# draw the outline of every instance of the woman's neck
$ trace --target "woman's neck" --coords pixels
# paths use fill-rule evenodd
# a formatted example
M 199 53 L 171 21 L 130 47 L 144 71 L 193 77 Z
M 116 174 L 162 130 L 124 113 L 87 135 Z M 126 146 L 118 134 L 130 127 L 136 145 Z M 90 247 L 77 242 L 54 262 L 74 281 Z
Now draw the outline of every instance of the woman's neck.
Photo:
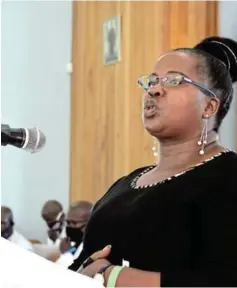
M 200 155 L 199 152 L 202 148 L 197 144 L 199 140 L 197 137 L 184 141 L 180 142 L 170 141 L 166 141 L 164 142 L 160 141 L 159 150 L 159 159 L 157 167 L 159 168 L 159 171 L 165 171 L 172 170 L 189 167 L 198 163 L 223 150 L 223 149 L 219 144 L 217 135 L 214 131 L 209 133 L 207 139 L 207 143 L 204 147 L 204 155 Z

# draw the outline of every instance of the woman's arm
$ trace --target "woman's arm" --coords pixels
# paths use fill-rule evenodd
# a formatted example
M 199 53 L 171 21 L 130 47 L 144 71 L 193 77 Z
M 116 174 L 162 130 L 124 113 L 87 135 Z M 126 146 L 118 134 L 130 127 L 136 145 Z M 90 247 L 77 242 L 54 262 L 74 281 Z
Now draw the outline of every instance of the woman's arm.
M 226 239 L 226 244 L 217 252 L 213 255 L 216 261 L 211 260 L 208 267 L 196 270 L 181 270 L 177 267 L 174 271 L 162 271 L 159 273 L 141 270 L 128 267 L 124 267 L 119 274 L 116 283 L 116 287 L 214 287 L 237 287 L 237 236 L 233 239 L 228 238 L 222 237 Z M 94 262 L 85 268 L 80 273 L 93 278 L 99 270 L 110 263 L 106 260 L 110 252 L 111 247 L 109 246 L 102 250 L 98 251 L 91 256 L 94 260 Z M 111 271 L 116 266 L 111 266 L 106 269 L 104 275 L 106 285 L 107 284 Z M 216 239 L 210 239 L 213 245 L 218 245 L 224 240 Z M 237 234 L 232 228 L 233 234 Z
M 237 287 L 237 270 L 228 270 L 228 268 L 222 271 L 218 271 L 202 272 L 182 271 L 174 273 L 159 273 L 137 270 L 139 269 L 127 268 L 123 268 L 118 277 L 116 283 L 116 287 Z M 105 272 L 104 276 L 105 278 L 105 284 L 107 284 L 108 278 L 114 266 L 110 266 Z
M 117 279 L 116 283 L 116 287 L 160 287 L 160 273 L 151 272 L 139 270 L 137 269 L 124 267 L 120 273 Z M 107 285 L 107 281 L 110 273 L 114 266 L 110 266 L 105 272 L 104 276 L 105 278 L 105 286 Z

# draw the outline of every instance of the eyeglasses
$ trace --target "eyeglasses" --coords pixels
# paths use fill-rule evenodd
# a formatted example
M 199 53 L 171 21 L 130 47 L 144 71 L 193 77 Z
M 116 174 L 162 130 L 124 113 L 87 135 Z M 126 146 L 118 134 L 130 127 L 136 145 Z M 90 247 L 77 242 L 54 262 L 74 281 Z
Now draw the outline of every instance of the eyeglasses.
M 140 77 L 138 81 L 138 85 L 148 93 L 150 94 L 149 92 L 150 88 L 155 86 L 159 84 L 162 86 L 167 87 L 173 87 L 181 85 L 183 83 L 188 83 L 193 85 L 200 89 L 205 95 L 213 97 L 216 98 L 218 97 L 212 91 L 205 87 L 203 85 L 192 80 L 188 77 L 180 72 L 169 72 L 164 76 L 159 76 L 156 74 L 152 74 L 148 76 L 144 76 Z

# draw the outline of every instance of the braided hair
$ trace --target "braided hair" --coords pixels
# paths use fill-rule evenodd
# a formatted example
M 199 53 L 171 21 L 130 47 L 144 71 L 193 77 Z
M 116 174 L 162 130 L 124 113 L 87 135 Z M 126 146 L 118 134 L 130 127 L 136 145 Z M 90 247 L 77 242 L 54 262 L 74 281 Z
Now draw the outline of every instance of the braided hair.
M 196 69 L 200 77 L 205 83 L 210 90 L 214 92 L 219 99 L 220 103 L 219 109 L 216 116 L 216 123 L 214 129 L 217 133 L 220 127 L 220 126 L 230 107 L 233 97 L 233 88 L 232 84 L 237 81 L 237 43 L 233 40 L 226 38 L 214 36 L 205 39 L 192 48 L 180 48 L 173 50 L 191 54 L 192 54 L 198 57 L 197 65 Z

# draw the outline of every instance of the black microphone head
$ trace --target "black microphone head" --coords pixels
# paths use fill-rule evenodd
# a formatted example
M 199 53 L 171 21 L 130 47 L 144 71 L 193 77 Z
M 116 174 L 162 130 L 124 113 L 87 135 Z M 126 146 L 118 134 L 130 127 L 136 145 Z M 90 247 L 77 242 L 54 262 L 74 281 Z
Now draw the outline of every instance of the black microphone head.
M 22 149 L 27 151 L 31 153 L 35 153 L 40 151 L 45 145 L 46 141 L 46 138 L 44 134 L 36 127 L 32 128 L 24 129 L 25 131 L 25 141 L 23 147 L 22 145 Z

